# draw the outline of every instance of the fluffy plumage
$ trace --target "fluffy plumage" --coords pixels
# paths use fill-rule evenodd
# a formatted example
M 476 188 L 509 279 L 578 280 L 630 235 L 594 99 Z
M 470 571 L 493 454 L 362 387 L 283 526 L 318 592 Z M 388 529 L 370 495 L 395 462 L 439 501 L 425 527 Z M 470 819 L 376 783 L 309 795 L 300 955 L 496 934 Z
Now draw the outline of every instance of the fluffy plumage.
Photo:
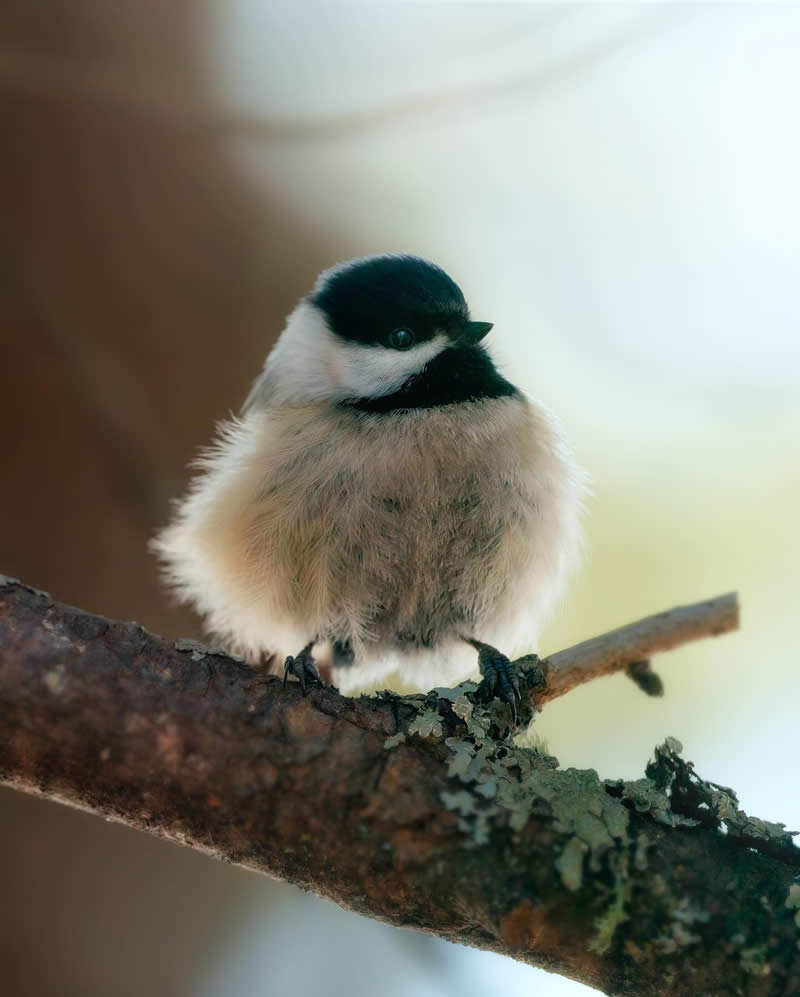
M 171 523 L 154 542 L 172 587 L 203 614 L 210 630 L 249 661 L 272 653 L 280 664 L 311 640 L 351 646 L 353 664 L 334 668 L 334 682 L 344 690 L 379 681 L 398 669 L 406 682 L 425 687 L 458 681 L 476 670 L 476 652 L 460 639 L 464 634 L 497 646 L 510 655 L 535 650 L 540 622 L 560 593 L 577 551 L 582 480 L 549 414 L 502 379 L 480 344 L 459 344 L 457 327 L 470 318 L 446 274 L 445 295 L 436 298 L 435 273 L 428 288 L 435 303 L 413 320 L 422 331 L 413 349 L 402 352 L 386 347 L 385 336 L 398 322 L 412 322 L 391 308 L 382 327 L 380 301 L 359 300 L 358 313 L 373 316 L 370 337 L 348 338 L 317 302 L 324 301 L 325 275 L 292 315 L 251 392 L 241 419 L 221 425 L 217 442 L 198 462 L 199 473 Z M 383 281 L 403 283 L 408 273 L 393 274 L 388 262 Z M 328 306 L 346 314 L 346 292 L 344 306 L 333 297 Z M 414 283 L 420 280 L 420 267 L 406 267 Z M 445 383 L 450 391 L 455 400 L 441 401 Z M 373 296 L 381 291 L 372 266 Z

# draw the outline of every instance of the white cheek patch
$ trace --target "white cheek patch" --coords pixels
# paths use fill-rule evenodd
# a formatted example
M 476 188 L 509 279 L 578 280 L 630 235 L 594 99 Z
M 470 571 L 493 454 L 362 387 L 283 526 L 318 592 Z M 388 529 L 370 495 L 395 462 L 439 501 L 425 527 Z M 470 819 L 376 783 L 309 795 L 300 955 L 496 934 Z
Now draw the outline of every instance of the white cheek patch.
M 406 351 L 400 351 L 378 345 L 370 346 L 344 340 L 331 332 L 319 310 L 306 301 L 302 301 L 288 318 L 287 325 L 267 359 L 264 371 L 254 384 L 245 406 L 245 411 L 278 404 L 323 401 L 336 402 L 354 398 L 383 396 L 397 390 L 450 344 L 447 337 L 441 334 Z
M 412 376 L 419 373 L 436 356 L 448 347 L 448 338 L 443 334 L 438 334 L 431 340 L 417 345 L 406 351 L 400 351 L 378 345 L 366 346 L 362 344 L 347 342 L 334 337 L 328 357 L 336 391 L 339 398 L 377 397 L 387 395 L 399 389 Z

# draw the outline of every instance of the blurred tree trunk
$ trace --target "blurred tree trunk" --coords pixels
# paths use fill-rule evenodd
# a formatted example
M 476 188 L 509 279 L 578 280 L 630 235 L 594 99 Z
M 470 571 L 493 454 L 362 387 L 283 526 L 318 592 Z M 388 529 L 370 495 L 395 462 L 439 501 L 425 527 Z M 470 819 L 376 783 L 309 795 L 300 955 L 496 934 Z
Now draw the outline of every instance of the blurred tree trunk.
M 108 5 L 91 0 L 7 0 L 0 12 L 0 114 L 5 151 L 0 160 L 0 331 L 3 349 L 0 377 L 8 432 L 0 457 L 0 475 L 16 487 L 0 491 L 0 553 L 4 567 L 83 604 L 111 614 L 131 613 L 159 629 L 194 629 L 191 617 L 167 611 L 157 589 L 154 565 L 146 552 L 146 540 L 181 485 L 181 470 L 221 417 L 241 400 L 290 308 L 325 260 L 320 242 L 243 177 L 228 142 L 212 124 L 219 113 L 208 71 L 212 5 L 186 0 L 116 0 Z M 141 94 L 169 94 L 170 113 L 158 114 Z M 182 98 L 201 113 L 181 115 Z
M 131 616 L 166 633 L 197 633 L 196 619 L 165 604 L 146 542 L 183 482 L 183 467 L 221 419 L 242 399 L 292 304 L 331 255 L 322 238 L 289 216 L 267 183 L 257 192 L 240 169 L 229 142 L 215 129 L 217 81 L 209 75 L 216 17 L 224 15 L 224 5 L 194 0 L 3 0 L 0 10 L 0 386 L 3 402 L 0 462 L 0 564 L 61 596 L 107 614 Z M 157 915 L 144 924 L 138 914 L 153 883 L 153 848 L 145 841 L 120 840 L 100 824 L 83 827 L 4 790 L 0 795 L 3 827 L 26 826 L 30 865 L 18 854 L 1 856 L 0 955 L 4 968 L 1 989 L 18 997 L 184 993 L 216 950 L 202 930 L 176 929 L 170 947 L 153 936 Z M 114 848 L 133 880 L 107 875 L 99 903 L 93 878 L 49 877 L 39 856 L 62 852 L 73 870 L 88 861 Z M 206 919 L 234 924 L 247 910 L 231 902 L 233 886 L 219 876 Z M 187 863 L 177 857 L 159 876 L 174 885 L 174 900 L 161 901 L 177 918 L 188 880 Z M 171 113 L 158 115 L 139 94 L 170 94 Z M 191 120 L 181 114 L 182 96 L 198 111 Z M 78 942 L 84 935 L 97 943 L 90 957 Z M 41 933 L 47 934 L 48 959 L 40 959 Z

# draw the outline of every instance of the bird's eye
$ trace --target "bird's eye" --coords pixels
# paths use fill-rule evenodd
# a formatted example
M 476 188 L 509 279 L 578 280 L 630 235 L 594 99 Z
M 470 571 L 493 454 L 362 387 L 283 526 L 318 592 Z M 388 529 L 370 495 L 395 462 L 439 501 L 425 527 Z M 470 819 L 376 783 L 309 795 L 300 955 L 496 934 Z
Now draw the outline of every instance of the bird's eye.
M 407 350 L 413 345 L 415 338 L 414 334 L 409 328 L 397 328 L 391 334 L 390 339 L 390 343 L 392 347 L 398 350 Z

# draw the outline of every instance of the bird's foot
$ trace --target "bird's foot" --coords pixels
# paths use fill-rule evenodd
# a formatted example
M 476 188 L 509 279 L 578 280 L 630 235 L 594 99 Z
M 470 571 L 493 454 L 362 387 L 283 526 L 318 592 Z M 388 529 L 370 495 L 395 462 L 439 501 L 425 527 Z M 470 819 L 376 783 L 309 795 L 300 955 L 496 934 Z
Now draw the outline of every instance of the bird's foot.
M 494 647 L 473 639 L 467 640 L 478 652 L 478 666 L 483 677 L 476 694 L 487 703 L 496 698 L 505 702 L 510 706 L 514 722 L 517 722 L 517 704 L 521 699 L 518 670 L 516 664 Z
M 285 661 L 284 670 L 284 687 L 290 674 L 295 675 L 299 682 L 303 695 L 307 694 L 307 685 L 324 685 L 312 654 L 313 642 L 307 645 L 295 656 L 288 656 Z

